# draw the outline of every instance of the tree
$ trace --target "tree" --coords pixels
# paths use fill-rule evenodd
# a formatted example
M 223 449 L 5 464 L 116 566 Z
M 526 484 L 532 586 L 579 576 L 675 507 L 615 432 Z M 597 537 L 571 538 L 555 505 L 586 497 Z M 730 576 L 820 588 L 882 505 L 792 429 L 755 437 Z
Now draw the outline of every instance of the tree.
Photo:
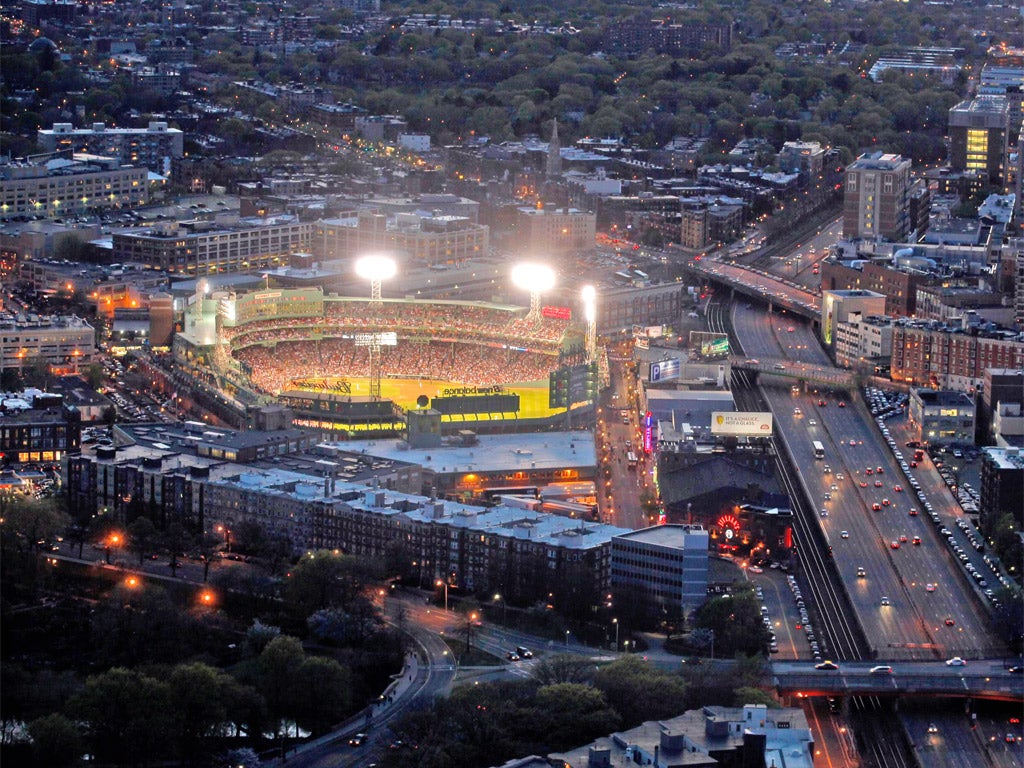
M 98 675 L 88 678 L 81 692 L 74 697 L 69 704 L 70 713 L 88 726 L 92 750 L 103 759 L 112 760 L 118 765 L 128 765 L 136 762 L 140 754 L 152 759 L 166 755 L 167 739 L 171 732 L 172 707 L 167 684 L 134 670 L 118 667 Z
M 303 696 L 303 692 L 299 679 L 299 672 L 305 659 L 305 654 L 300 641 L 296 638 L 282 635 L 273 639 L 262 651 L 257 661 L 257 688 L 266 701 L 269 713 L 275 723 L 275 733 L 280 735 L 280 725 L 283 720 L 293 718 L 300 709 Z
M 2 517 L 0 524 L 0 532 L 3 536 L 2 541 L 5 546 L 13 542 L 19 551 L 35 552 L 39 547 L 41 542 L 51 542 L 69 526 L 71 521 L 69 516 L 59 508 L 57 499 L 51 498 L 38 500 L 17 493 L 0 497 L 0 510 Z
M 300 726 L 307 729 L 315 736 L 327 732 L 336 723 L 340 722 L 349 713 L 352 703 L 352 675 L 348 669 L 332 659 L 321 657 L 311 657 L 303 661 L 298 671 L 297 682 L 303 693 L 295 716 Z
M 571 683 L 562 683 L 541 687 L 537 693 L 537 707 L 545 715 L 548 726 L 544 729 L 544 739 L 551 750 L 564 750 L 617 730 L 621 719 L 616 711 L 609 705 L 601 691 L 586 685 Z
M 772 708 L 780 708 L 780 704 L 777 699 L 772 693 L 760 688 L 746 686 L 742 686 L 735 689 L 734 693 L 733 706 L 738 707 L 742 707 L 748 704 L 762 704 Z
M 54 713 L 32 721 L 27 727 L 32 740 L 32 752 L 37 764 L 59 768 L 76 764 L 83 753 L 82 738 L 75 724 L 63 714 Z
M 129 546 L 138 554 L 138 563 L 142 566 L 144 558 L 151 550 L 158 536 L 158 531 L 150 519 L 146 517 L 138 517 L 127 528 Z
M 686 684 L 679 676 L 653 668 L 638 656 L 626 656 L 599 670 L 595 676 L 594 685 L 604 692 L 610 704 L 622 717 L 626 728 L 645 721 L 677 716 L 684 708 L 682 704 L 686 697 Z
M 105 379 L 105 373 L 103 367 L 98 363 L 91 363 L 82 369 L 82 375 L 92 389 L 97 389 L 102 386 Z
M 592 681 L 595 671 L 594 666 L 589 659 L 570 654 L 547 655 L 535 665 L 532 671 L 533 678 L 541 685 L 552 685 L 560 683 L 583 683 Z
M 192 765 L 201 750 L 203 738 L 214 735 L 227 716 L 227 696 L 234 682 L 226 673 L 199 662 L 175 666 L 166 680 L 173 703 L 173 725 L 178 744 L 179 754 Z
M 169 565 L 171 569 L 172 577 L 176 575 L 177 570 L 179 566 L 179 559 L 186 542 L 187 538 L 184 528 L 179 522 L 175 521 L 168 525 L 163 537 L 165 546 L 170 550 L 170 556 Z
M 360 558 L 337 554 L 330 551 L 322 550 L 303 557 L 293 569 L 286 587 L 286 598 L 294 609 L 304 617 L 324 608 L 339 607 L 351 609 L 358 600 L 363 599 L 369 580 L 376 575 L 374 566 Z

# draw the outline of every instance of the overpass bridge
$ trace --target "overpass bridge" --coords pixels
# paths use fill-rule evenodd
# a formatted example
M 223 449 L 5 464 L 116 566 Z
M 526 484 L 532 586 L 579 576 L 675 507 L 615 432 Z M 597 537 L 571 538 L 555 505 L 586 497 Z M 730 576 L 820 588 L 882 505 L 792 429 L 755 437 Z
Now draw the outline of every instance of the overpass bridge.
M 711 260 L 690 261 L 686 266 L 706 281 L 719 283 L 730 288 L 734 294 L 740 294 L 769 304 L 770 308 L 778 307 L 807 318 L 814 322 L 820 322 L 821 314 L 821 296 L 794 282 L 782 279 L 769 273 L 734 264 Z
M 856 389 L 860 383 L 860 377 L 855 371 L 828 366 L 803 363 L 783 358 L 731 356 L 729 361 L 732 368 L 741 370 L 778 376 L 838 389 Z
M 1024 701 L 1024 675 L 1009 672 L 1003 665 L 1002 660 L 970 661 L 965 666 L 950 667 L 944 662 L 892 662 L 892 673 L 873 673 L 869 670 L 878 663 L 852 662 L 841 662 L 838 670 L 817 670 L 813 663 L 787 662 L 772 664 L 773 683 L 780 694 L 790 694 L 798 697 L 875 695 L 892 697 L 905 696 L 925 696 L 985 699 L 1020 703 Z

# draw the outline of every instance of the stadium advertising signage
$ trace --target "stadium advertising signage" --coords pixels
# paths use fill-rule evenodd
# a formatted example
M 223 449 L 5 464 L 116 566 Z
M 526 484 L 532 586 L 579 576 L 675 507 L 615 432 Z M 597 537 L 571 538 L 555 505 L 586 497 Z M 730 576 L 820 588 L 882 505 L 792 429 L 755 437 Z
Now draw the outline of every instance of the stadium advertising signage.
M 655 382 L 677 379 L 681 376 L 681 362 L 679 358 L 671 359 L 651 363 L 649 381 Z
M 571 319 L 571 310 L 569 307 L 555 306 L 543 306 L 541 309 L 542 316 L 551 318 L 569 320 Z
M 431 408 L 444 415 L 463 415 L 509 413 L 517 413 L 520 409 L 520 396 L 516 393 L 501 393 L 502 387 L 482 387 L 480 391 L 487 391 L 498 392 L 494 394 L 454 394 L 446 396 L 435 397 L 431 399 Z M 469 387 L 443 391 L 458 392 L 462 390 L 474 390 L 478 388 Z
M 341 394 L 351 394 L 351 386 L 348 380 L 339 378 L 300 378 L 291 380 L 290 387 L 297 390 L 323 392 Z
M 712 435 L 735 436 L 771 436 L 773 424 L 771 412 L 712 412 L 711 431 Z

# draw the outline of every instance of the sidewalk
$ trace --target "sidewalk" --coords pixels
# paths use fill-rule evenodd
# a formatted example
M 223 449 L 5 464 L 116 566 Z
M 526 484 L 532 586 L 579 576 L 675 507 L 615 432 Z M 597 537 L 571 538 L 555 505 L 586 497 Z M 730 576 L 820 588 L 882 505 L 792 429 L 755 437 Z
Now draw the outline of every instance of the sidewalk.
M 377 717 L 386 713 L 413 685 L 419 674 L 421 666 L 418 654 L 413 650 L 406 654 L 402 670 L 391 677 L 392 681 L 380 695 L 377 701 L 353 715 L 330 732 L 319 737 L 288 748 L 283 758 L 265 760 L 265 765 L 272 766 L 283 765 L 311 751 L 349 737 L 357 732 L 368 731 L 373 725 Z

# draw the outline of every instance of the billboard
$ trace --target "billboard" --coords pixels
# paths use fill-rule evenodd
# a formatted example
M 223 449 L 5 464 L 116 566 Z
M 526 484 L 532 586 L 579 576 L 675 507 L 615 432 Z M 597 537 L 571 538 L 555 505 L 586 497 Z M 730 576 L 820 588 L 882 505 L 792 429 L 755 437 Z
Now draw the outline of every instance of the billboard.
M 679 358 L 675 358 L 651 363 L 649 379 L 650 383 L 679 379 L 681 372 L 681 362 Z
M 560 306 L 541 306 L 541 316 L 551 318 L 569 320 L 571 319 L 571 308 Z
M 701 361 L 721 360 L 729 356 L 729 342 L 727 334 L 701 331 L 691 331 L 689 338 L 690 360 L 694 362 Z
M 712 435 L 733 436 L 762 436 L 766 437 L 771 436 L 773 424 L 771 412 L 712 412 L 711 431 Z
M 438 411 L 443 415 L 464 415 L 510 413 L 518 413 L 520 409 L 520 396 L 515 393 L 507 394 L 496 394 L 460 394 L 431 398 L 431 408 Z

